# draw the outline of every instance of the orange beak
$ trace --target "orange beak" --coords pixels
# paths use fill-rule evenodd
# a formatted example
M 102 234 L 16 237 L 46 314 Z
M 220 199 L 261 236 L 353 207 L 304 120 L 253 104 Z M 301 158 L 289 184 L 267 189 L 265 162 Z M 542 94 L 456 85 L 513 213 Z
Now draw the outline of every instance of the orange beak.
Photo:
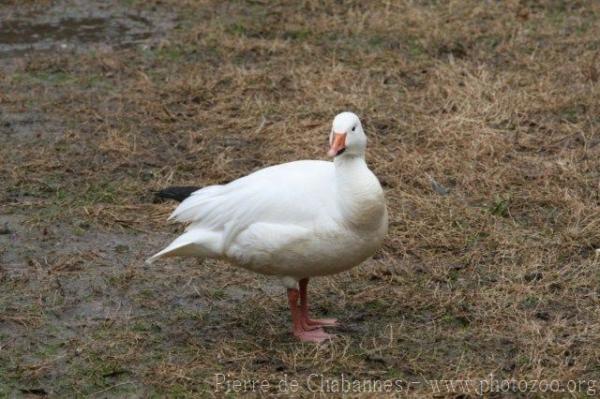
M 337 155 L 342 151 L 345 149 L 346 134 L 344 133 L 334 133 L 334 136 L 329 150 L 327 154 L 327 155 L 331 157 L 335 157 Z

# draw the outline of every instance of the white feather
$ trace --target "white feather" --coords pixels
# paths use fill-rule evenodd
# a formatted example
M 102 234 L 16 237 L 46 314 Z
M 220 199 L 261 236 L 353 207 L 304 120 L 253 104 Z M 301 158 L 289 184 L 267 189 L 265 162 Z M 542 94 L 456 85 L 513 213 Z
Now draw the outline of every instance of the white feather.
M 148 260 L 153 261 L 161 256 L 174 255 L 223 258 L 239 266 L 264 274 L 277 275 L 288 280 L 336 273 L 355 266 L 373 254 L 380 245 L 387 230 L 387 213 L 381 186 L 364 161 L 364 148 L 366 140 L 360 126 L 358 137 L 346 141 L 353 143 L 346 154 L 336 157 L 335 162 L 317 161 L 297 161 L 265 168 L 225 185 L 210 186 L 195 192 L 178 206 L 169 218 L 188 225 L 186 232 Z M 340 129 L 353 122 L 356 115 L 344 115 L 345 120 L 334 120 L 334 128 Z

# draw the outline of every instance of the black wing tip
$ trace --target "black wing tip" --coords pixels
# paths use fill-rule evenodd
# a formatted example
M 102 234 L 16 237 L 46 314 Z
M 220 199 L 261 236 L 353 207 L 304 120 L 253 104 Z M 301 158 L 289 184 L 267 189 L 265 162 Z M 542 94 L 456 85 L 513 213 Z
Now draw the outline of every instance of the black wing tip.
M 192 186 L 173 186 L 154 192 L 155 200 L 161 201 L 164 200 L 175 200 L 181 202 L 191 195 L 194 192 L 201 188 L 200 187 Z

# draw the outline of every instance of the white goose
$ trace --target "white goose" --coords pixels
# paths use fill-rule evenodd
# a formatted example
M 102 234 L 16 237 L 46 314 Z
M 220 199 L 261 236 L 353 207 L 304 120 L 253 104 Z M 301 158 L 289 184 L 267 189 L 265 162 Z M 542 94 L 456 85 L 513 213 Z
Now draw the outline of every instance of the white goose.
M 174 255 L 224 259 L 237 266 L 262 274 L 279 276 L 287 289 L 293 324 L 293 333 L 300 340 L 318 342 L 331 338 L 321 327 L 336 325 L 336 319 L 313 320 L 309 318 L 306 289 L 309 278 L 339 273 L 358 265 L 372 255 L 381 245 L 388 228 L 388 219 L 383 191 L 377 178 L 369 169 L 364 159 L 367 140 L 359 118 L 352 112 L 342 112 L 335 117 L 329 139 L 330 147 L 328 154 L 334 161 L 303 160 L 268 167 L 224 185 L 213 185 L 195 191 L 178 206 L 169 218 L 188 224 L 185 232 L 164 249 L 147 260 L 151 262 L 160 257 Z

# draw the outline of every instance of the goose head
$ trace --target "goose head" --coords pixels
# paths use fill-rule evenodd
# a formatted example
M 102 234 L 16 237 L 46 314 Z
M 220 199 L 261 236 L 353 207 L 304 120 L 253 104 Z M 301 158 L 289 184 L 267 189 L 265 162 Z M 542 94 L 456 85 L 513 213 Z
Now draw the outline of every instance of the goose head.
M 367 139 L 362 127 L 361 123 L 357 115 L 351 112 L 342 112 L 335 117 L 333 121 L 332 128 L 329 139 L 330 147 L 327 155 L 331 157 L 336 157 L 341 155 L 364 156 Z

